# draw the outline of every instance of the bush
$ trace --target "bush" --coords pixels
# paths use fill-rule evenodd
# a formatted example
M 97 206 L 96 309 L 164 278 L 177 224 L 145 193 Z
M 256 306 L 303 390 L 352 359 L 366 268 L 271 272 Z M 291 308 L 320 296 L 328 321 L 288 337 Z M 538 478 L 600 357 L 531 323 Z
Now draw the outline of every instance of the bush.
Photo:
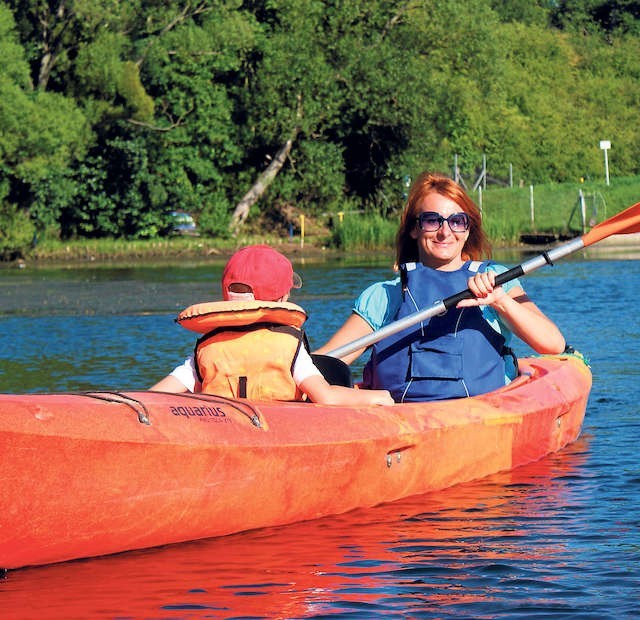
M 13 260 L 25 257 L 34 240 L 36 230 L 27 213 L 12 205 L 1 204 L 0 207 L 0 260 Z

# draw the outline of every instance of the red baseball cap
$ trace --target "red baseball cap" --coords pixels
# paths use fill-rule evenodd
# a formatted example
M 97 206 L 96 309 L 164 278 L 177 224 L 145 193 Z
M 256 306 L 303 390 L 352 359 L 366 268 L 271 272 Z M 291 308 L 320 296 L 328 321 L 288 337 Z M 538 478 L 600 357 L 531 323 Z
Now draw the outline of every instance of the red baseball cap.
M 230 300 L 229 287 L 233 284 L 243 284 L 250 287 L 256 300 L 265 301 L 275 301 L 289 293 L 292 288 L 301 288 L 302 280 L 298 274 L 293 271 L 292 264 L 284 255 L 267 245 L 251 245 L 243 248 L 234 253 L 226 264 L 222 277 L 222 285 L 223 299 Z

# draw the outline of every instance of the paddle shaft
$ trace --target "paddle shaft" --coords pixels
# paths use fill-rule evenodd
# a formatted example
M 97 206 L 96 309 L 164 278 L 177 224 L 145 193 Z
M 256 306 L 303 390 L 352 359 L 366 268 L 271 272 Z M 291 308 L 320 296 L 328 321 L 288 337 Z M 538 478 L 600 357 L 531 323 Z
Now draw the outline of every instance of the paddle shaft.
M 474 297 L 473 293 L 467 289 L 435 303 L 428 308 L 413 313 L 382 328 L 326 353 L 330 356 L 340 358 L 367 347 L 383 339 L 418 323 L 439 315 L 456 306 L 460 301 Z M 583 239 L 579 237 L 532 258 L 496 276 L 495 283 L 501 285 L 531 272 L 547 264 L 553 264 L 553 262 L 585 247 Z

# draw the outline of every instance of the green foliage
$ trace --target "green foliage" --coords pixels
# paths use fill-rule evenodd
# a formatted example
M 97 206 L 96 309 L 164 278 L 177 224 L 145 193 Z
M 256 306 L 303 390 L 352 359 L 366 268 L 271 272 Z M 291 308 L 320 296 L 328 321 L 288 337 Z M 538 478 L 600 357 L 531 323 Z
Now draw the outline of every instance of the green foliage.
M 507 22 L 518 22 L 529 25 L 546 26 L 550 19 L 550 8 L 553 4 L 547 0 L 538 1 L 526 0 L 491 0 L 491 8 L 497 13 L 502 21 Z
M 553 233 L 559 236 L 580 234 L 584 233 L 582 220 L 580 192 L 584 198 L 586 228 L 600 222 L 638 201 L 640 194 L 640 177 L 619 178 L 614 185 L 607 186 L 603 180 L 587 180 L 580 182 L 558 184 L 552 183 L 519 188 L 493 188 L 483 193 L 483 225 L 495 245 L 518 244 L 521 233 Z
M 342 222 L 336 223 L 332 231 L 331 243 L 334 247 L 352 250 L 373 250 L 388 247 L 393 247 L 397 232 L 398 222 L 389 220 L 378 215 L 371 215 L 364 217 L 356 213 L 346 213 Z
M 64 169 L 75 156 L 83 151 L 90 136 L 89 128 L 81 111 L 71 99 L 52 93 L 35 92 L 29 87 L 28 68 L 22 50 L 18 45 L 11 15 L 4 6 L 0 6 L 0 53 L 4 60 L 0 68 L 0 168 L 17 183 L 30 184 L 46 177 L 51 168 Z
M 64 169 L 78 156 L 83 153 L 91 136 L 88 126 L 82 113 L 71 100 L 54 93 L 32 92 L 25 92 L 15 85 L 9 84 L 0 75 L 0 124 L 3 130 L 1 139 L 3 163 L 11 169 L 11 175 L 22 183 L 35 184 L 48 176 L 51 169 Z
M 614 180 L 640 173 L 640 139 L 636 130 L 640 93 L 640 16 L 636 1 L 423 0 L 414 3 L 383 0 L 254 0 L 211 0 L 196 3 L 96 0 L 69 0 L 63 5 L 35 0 L 7 0 L 0 5 L 0 168 L 5 206 L 29 215 L 39 232 L 63 236 L 147 238 L 168 233 L 171 210 L 187 210 L 195 215 L 204 234 L 226 236 L 231 211 L 288 140 L 294 143 L 279 173 L 251 213 L 302 209 L 311 216 L 353 209 L 390 218 L 403 207 L 404 179 L 428 168 L 451 173 L 455 156 L 464 179 L 471 185 L 485 156 L 490 176 L 504 182 L 512 165 L 516 184 L 573 183 L 602 176 L 601 138 L 611 140 L 610 170 Z M 522 223 L 514 211 L 494 220 L 488 204 L 487 226 L 496 226 L 496 235 L 512 236 Z
M 122 62 L 127 46 L 126 36 L 122 33 L 105 30 L 98 33 L 95 39 L 79 49 L 77 57 L 76 74 L 86 92 L 114 100 L 118 92 L 123 70 Z
M 60 212 L 61 234 L 63 238 L 82 236 L 94 238 L 113 236 L 124 236 L 130 238 L 145 238 L 157 236 L 161 231 L 168 228 L 168 214 L 164 212 L 164 194 L 158 186 L 156 175 L 151 171 L 148 153 L 142 140 L 115 138 L 102 145 L 100 153 L 93 153 L 82 162 L 72 180 L 74 186 L 67 196 L 69 202 Z M 108 168 L 105 163 L 108 157 L 118 161 L 119 167 Z M 155 205 L 157 209 L 148 209 L 158 200 L 163 202 L 163 206 Z
M 198 219 L 198 228 L 201 233 L 212 237 L 223 238 L 227 238 L 230 236 L 229 229 L 229 212 L 230 206 L 226 197 L 221 191 L 208 196 L 203 206 Z
M 2 64 L 0 67 L 0 73 L 7 81 L 23 88 L 29 87 L 29 68 L 25 58 L 24 50 L 19 41 L 15 28 L 15 24 L 13 16 L 11 12 L 4 4 L 0 4 L 0 56 L 2 59 Z
M 291 160 L 291 169 L 290 174 L 280 175 L 269 194 L 269 202 L 290 204 L 297 205 L 308 213 L 319 214 L 326 210 L 336 211 L 344 207 L 344 197 L 345 177 L 343 153 L 339 145 L 318 141 L 302 141 Z
M 0 260 L 11 260 L 24 257 L 30 248 L 35 234 L 35 228 L 27 213 L 20 211 L 17 207 L 7 204 L 3 201 L 0 204 Z
M 636 35 L 640 34 L 640 8 L 635 0 L 565 0 L 561 2 L 555 2 L 551 11 L 551 22 L 562 28 L 583 33 L 600 34 L 605 33 L 632 34 Z
M 145 91 L 140 79 L 139 70 L 137 65 L 131 61 L 125 61 L 122 66 L 122 71 L 118 84 L 118 92 L 126 101 L 128 106 L 131 110 L 131 115 L 134 120 L 141 121 L 147 121 L 153 118 L 154 112 L 154 101 Z

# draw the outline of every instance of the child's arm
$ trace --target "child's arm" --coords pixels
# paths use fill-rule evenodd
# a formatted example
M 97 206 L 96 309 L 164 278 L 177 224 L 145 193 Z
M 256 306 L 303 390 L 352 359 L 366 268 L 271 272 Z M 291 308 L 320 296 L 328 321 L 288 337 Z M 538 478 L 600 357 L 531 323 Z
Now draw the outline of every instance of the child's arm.
M 189 391 L 187 387 L 175 377 L 172 375 L 168 375 L 151 387 L 148 390 L 155 391 L 175 393 L 181 393 Z
M 195 392 L 200 391 L 193 355 L 192 355 L 181 365 L 175 368 L 172 373 L 162 379 L 150 388 L 151 391 L 157 391 L 174 393 Z
M 326 381 L 322 375 L 312 375 L 303 380 L 298 387 L 307 395 L 312 402 L 320 404 L 331 405 L 391 405 L 395 403 L 387 390 L 373 390 L 349 388 L 343 386 L 331 385 Z

